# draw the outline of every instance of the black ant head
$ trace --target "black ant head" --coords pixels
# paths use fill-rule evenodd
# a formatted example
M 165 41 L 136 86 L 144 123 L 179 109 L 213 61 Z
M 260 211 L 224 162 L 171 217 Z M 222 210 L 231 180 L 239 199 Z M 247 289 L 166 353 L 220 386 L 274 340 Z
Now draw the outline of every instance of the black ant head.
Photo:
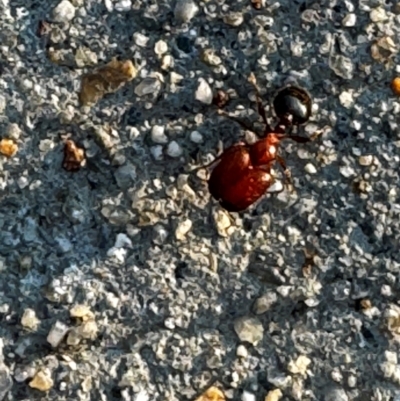
M 287 86 L 278 92 L 273 101 L 273 105 L 275 113 L 279 120 L 279 125 L 283 125 L 287 127 L 294 125 L 301 125 L 306 123 L 309 119 L 311 115 L 312 103 L 311 97 L 305 89 L 297 86 Z

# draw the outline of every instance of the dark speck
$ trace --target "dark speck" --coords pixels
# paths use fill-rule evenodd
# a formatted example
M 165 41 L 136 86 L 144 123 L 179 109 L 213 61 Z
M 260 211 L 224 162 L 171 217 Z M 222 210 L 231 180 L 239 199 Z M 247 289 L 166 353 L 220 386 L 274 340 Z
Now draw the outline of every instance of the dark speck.
M 189 38 L 186 36 L 179 36 L 176 40 L 176 44 L 179 49 L 180 50 L 187 54 L 191 53 L 193 50 L 193 44 L 194 44 L 193 40 Z

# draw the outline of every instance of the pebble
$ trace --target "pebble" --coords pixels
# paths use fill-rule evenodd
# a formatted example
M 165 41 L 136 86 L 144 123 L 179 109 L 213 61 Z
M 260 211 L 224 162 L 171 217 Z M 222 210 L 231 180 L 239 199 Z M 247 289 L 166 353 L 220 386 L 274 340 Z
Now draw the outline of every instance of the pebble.
M 18 146 L 13 140 L 3 138 L 0 142 L 0 154 L 1 154 L 7 157 L 11 157 L 15 155 L 16 154 L 18 150 Z
M 191 230 L 192 226 L 192 221 L 189 219 L 187 219 L 185 220 L 179 224 L 175 231 L 175 235 L 176 239 L 180 240 L 184 240 L 187 233 Z
M 160 144 L 164 144 L 168 143 L 168 138 L 166 134 L 165 133 L 165 128 L 164 126 L 156 125 L 152 127 L 151 134 L 151 138 L 153 142 Z
M 190 140 L 195 143 L 199 144 L 203 143 L 203 138 L 202 134 L 198 131 L 192 131 L 190 135 Z
M 356 14 L 352 13 L 349 13 L 344 17 L 342 21 L 342 25 L 345 27 L 351 27 L 355 26 L 357 19 Z
M 274 303 L 276 303 L 278 299 L 277 294 L 274 292 L 267 292 L 267 293 L 260 297 L 255 301 L 253 309 L 255 314 L 259 315 L 264 313 L 268 311 Z
M 177 21 L 183 23 L 188 23 L 195 16 L 199 9 L 197 5 L 193 1 L 189 0 L 178 0 L 175 6 L 174 12 L 174 16 Z
M 212 103 L 213 97 L 212 89 L 205 79 L 201 78 L 199 80 L 199 84 L 195 94 L 195 99 L 205 104 L 209 105 Z
M 72 20 L 75 16 L 75 14 L 76 10 L 74 6 L 70 1 L 66 0 L 62 0 L 53 10 L 52 15 L 54 21 L 57 22 L 67 22 Z
M 223 17 L 223 21 L 228 25 L 236 27 L 241 25 L 243 23 L 244 19 L 243 14 L 239 12 L 232 12 Z
M 275 389 L 270 391 L 269 391 L 266 397 L 265 396 L 265 401 L 279 401 L 279 400 L 282 396 L 283 395 L 281 390 L 279 389 Z
M 163 148 L 161 145 L 157 145 L 150 148 L 150 151 L 152 155 L 155 160 L 162 160 L 163 158 Z
M 176 158 L 182 155 L 183 152 L 181 146 L 175 141 L 171 141 L 168 145 L 167 150 L 167 154 L 171 157 Z
M 306 375 L 308 366 L 310 365 L 312 361 L 307 356 L 301 355 L 294 361 L 291 361 L 288 365 L 288 371 L 292 373 L 293 374 L 297 374 Z
M 136 45 L 142 47 L 146 47 L 148 43 L 149 39 L 150 38 L 139 32 L 135 32 L 133 35 L 133 39 Z
M 329 66 L 333 71 L 336 75 L 344 79 L 352 79 L 354 74 L 354 64 L 351 59 L 342 55 L 332 55 L 329 60 Z
M 243 391 L 241 398 L 242 401 L 256 401 L 256 395 L 248 391 Z
M 227 237 L 230 233 L 229 229 L 232 225 L 231 218 L 230 220 L 229 215 L 226 211 L 219 209 L 213 213 L 214 220 L 219 235 L 223 237 Z
M 130 0 L 121 0 L 114 5 L 115 9 L 119 12 L 126 12 L 130 10 L 131 10 L 132 6 L 132 1 Z
M 168 46 L 166 42 L 162 40 L 159 40 L 155 45 L 154 50 L 157 55 L 161 55 L 167 52 L 168 50 Z
M 339 100 L 342 106 L 346 108 L 351 108 L 354 103 L 354 99 L 352 91 L 351 90 L 349 91 L 343 91 L 339 96 Z
M 167 70 L 172 67 L 173 67 L 174 63 L 174 60 L 172 56 L 168 54 L 162 58 L 161 67 L 162 70 Z
M 69 329 L 68 326 L 63 323 L 59 321 L 56 321 L 51 328 L 49 333 L 47 337 L 47 342 L 50 343 L 53 348 L 56 348 L 60 344 L 67 333 Z
M 155 78 L 150 77 L 146 77 L 139 85 L 137 85 L 134 91 L 136 95 L 140 97 L 158 92 L 161 88 L 161 84 L 159 80 Z
M 38 390 L 44 392 L 48 391 L 53 387 L 54 383 L 49 371 L 47 369 L 42 371 L 42 370 L 38 371 L 32 380 L 29 384 L 30 387 Z
M 27 308 L 24 312 L 24 313 L 21 319 L 21 325 L 26 328 L 32 330 L 36 330 L 40 322 L 40 320 L 36 317 L 36 313 L 33 309 Z
M 317 172 L 317 170 L 315 166 L 311 163 L 307 163 L 304 169 L 308 174 L 316 174 Z
M 83 318 L 89 315 L 92 315 L 92 312 L 91 312 L 89 307 L 85 305 L 77 304 L 70 309 L 70 316 L 72 317 L 79 318 Z
M 347 178 L 351 178 L 349 177 L 356 175 L 354 169 L 352 167 L 348 166 L 341 166 L 339 170 L 341 175 L 342 175 Z
M 234 324 L 234 328 L 236 333 L 241 341 L 250 343 L 255 346 L 262 340 L 264 331 L 263 325 L 259 319 L 251 317 L 242 317 L 235 320 Z
M 117 248 L 132 248 L 133 246 L 131 239 L 125 234 L 123 233 L 119 233 L 117 236 L 116 241 L 114 247 Z
M 370 11 L 370 17 L 371 21 L 376 23 L 386 21 L 388 18 L 388 16 L 384 8 L 382 7 L 378 7 Z
M 209 388 L 194 401 L 225 401 L 225 399 L 226 399 L 224 394 L 221 390 L 214 386 L 213 386 Z
M 242 344 L 238 346 L 236 351 L 236 355 L 241 358 L 247 358 L 248 354 L 248 352 L 247 348 L 243 345 Z
M 364 155 L 360 156 L 358 161 L 361 166 L 369 166 L 373 163 L 374 157 L 373 155 Z

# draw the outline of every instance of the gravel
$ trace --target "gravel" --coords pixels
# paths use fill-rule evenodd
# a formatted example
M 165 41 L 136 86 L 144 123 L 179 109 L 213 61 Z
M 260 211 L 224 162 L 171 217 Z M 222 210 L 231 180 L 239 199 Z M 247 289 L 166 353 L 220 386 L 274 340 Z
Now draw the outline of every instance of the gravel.
M 391 401 L 400 399 L 400 366 L 399 243 L 400 239 L 399 148 L 400 6 L 384 0 L 336 1 L 203 1 L 59 0 L 43 2 L 0 0 L 0 400 L 90 400 L 125 401 L 246 400 Z M 232 144 L 255 136 L 217 113 L 216 106 L 258 128 L 254 91 L 247 79 L 252 71 L 256 75 L 269 121 L 274 122 L 271 98 L 284 84 L 297 83 L 313 94 L 313 116 L 301 134 L 323 133 L 312 143 L 282 142 L 281 151 L 291 173 L 292 185 L 279 185 L 245 213 L 227 213 L 209 196 L 205 166 Z M 66 171 L 64 161 L 65 144 L 69 143 L 68 163 L 79 171 Z M 82 97 L 81 82 L 89 86 Z M 284 179 L 277 165 L 273 173 Z

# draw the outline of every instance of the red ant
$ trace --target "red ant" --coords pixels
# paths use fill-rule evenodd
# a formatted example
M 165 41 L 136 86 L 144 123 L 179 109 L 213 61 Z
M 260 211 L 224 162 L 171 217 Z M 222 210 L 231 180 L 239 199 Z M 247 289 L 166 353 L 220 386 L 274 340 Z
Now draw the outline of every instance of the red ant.
M 306 123 L 311 115 L 312 101 L 310 96 L 304 89 L 294 86 L 287 87 L 278 92 L 273 103 L 274 109 L 279 121 L 274 130 L 269 126 L 254 74 L 251 74 L 249 80 L 256 90 L 256 98 L 258 111 L 265 125 L 263 137 L 253 144 L 238 143 L 228 148 L 210 164 L 218 163 L 212 171 L 208 181 L 209 192 L 221 205 L 225 209 L 230 212 L 237 212 L 245 210 L 257 201 L 273 183 L 274 179 L 271 174 L 271 167 L 276 161 L 283 167 L 287 179 L 291 176 L 284 160 L 278 153 L 280 141 L 284 139 L 290 139 L 299 143 L 305 143 L 314 139 L 319 133 L 315 133 L 312 137 L 308 138 L 290 134 L 294 125 L 300 125 Z M 250 129 L 242 122 L 220 110 L 219 113 L 237 122 L 245 129 Z

